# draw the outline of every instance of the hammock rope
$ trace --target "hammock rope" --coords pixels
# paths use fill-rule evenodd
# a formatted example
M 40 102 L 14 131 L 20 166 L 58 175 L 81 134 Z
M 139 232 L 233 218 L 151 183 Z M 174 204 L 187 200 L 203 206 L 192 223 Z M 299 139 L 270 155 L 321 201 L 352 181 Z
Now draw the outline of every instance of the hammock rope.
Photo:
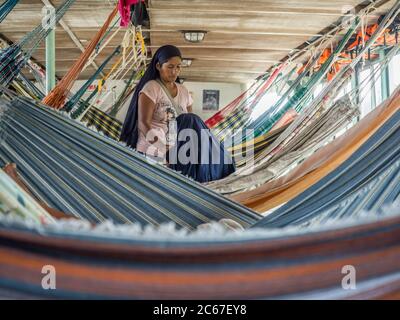
M 337 87 L 340 82 L 342 82 L 345 77 L 349 77 L 349 72 L 352 72 L 362 57 L 368 49 L 375 41 L 388 23 L 398 14 L 400 5 L 400 3 L 395 5 L 385 17 L 380 26 L 366 43 L 366 47 L 361 50 L 358 55 L 353 59 L 352 63 L 347 65 L 339 71 L 335 78 L 328 84 L 306 109 L 310 112 L 321 102 L 326 103 L 327 96 L 332 99 L 333 88 Z M 253 167 L 249 168 L 245 166 L 239 169 L 232 175 L 216 183 L 230 183 L 234 180 L 240 179 L 240 176 L 246 176 L 245 172 L 250 169 L 252 173 L 263 168 L 263 164 L 268 162 L 274 154 L 282 149 L 281 143 L 285 139 L 292 135 L 296 128 L 304 118 L 299 117 L 277 140 L 264 151 L 264 156 L 260 156 L 260 162 L 255 164 L 256 168 Z
M 71 112 L 72 110 L 86 92 L 90 86 L 95 80 L 111 60 L 117 55 L 121 53 L 121 47 L 119 46 L 114 49 L 114 50 L 104 61 L 95 72 L 82 86 L 68 101 L 65 105 L 63 109 L 63 110 L 67 112 Z
M 0 5 L 0 23 L 4 22 L 3 21 L 12 10 L 18 4 L 19 0 L 6 0 L 5 2 Z
M 81 55 L 63 78 L 49 94 L 43 99 L 43 103 L 44 103 L 56 109 L 59 109 L 63 107 L 68 94 L 72 86 L 74 81 L 76 80 L 90 56 L 95 49 L 97 44 L 102 37 L 106 32 L 109 26 L 116 15 L 118 11 L 116 6 L 111 13 L 102 27 L 91 41 L 85 50 Z
M 103 89 L 103 85 L 108 82 L 124 79 L 129 71 L 132 70 L 132 74 L 126 83 L 116 102 L 107 109 L 106 113 L 110 113 L 111 109 L 115 115 L 122 106 L 123 101 L 127 98 L 127 94 L 131 93 L 127 90 L 134 85 L 134 80 L 140 77 L 145 67 L 147 52 L 142 34 L 141 27 L 135 28 L 132 25 L 126 30 L 124 38 L 121 44 L 122 55 L 113 65 L 110 71 L 98 81 L 98 85 L 91 95 L 87 98 L 85 102 L 80 104 L 77 109 L 70 114 L 74 118 L 82 118 L 89 110 L 91 100 L 97 95 L 96 101 L 96 106 L 93 107 L 99 108 L 98 101 L 105 101 L 110 92 L 105 93 Z M 114 127 L 120 127 L 120 122 L 115 123 Z M 73 110 L 70 108 L 66 110 Z M 106 121 L 109 122 L 111 118 Z M 93 76 L 93 82 L 95 77 Z M 116 136 L 113 133 L 112 136 Z
M 41 22 L 34 30 L 27 34 L 18 42 L 5 49 L 0 51 L 0 85 L 7 87 L 26 64 L 28 60 L 39 45 L 47 36 L 50 32 L 52 28 L 44 27 Z M 54 19 L 55 23 L 59 21 L 74 2 L 76 0 L 65 0 L 64 2 L 56 11 Z
M 351 118 L 342 118 L 345 122 L 339 120 L 345 115 L 341 113 L 335 115 L 331 115 L 332 128 L 321 128 L 320 130 L 323 136 L 318 136 L 316 131 L 310 140 L 306 141 L 306 145 L 312 143 L 311 149 L 302 147 L 307 153 L 296 149 L 302 145 L 298 143 L 303 140 L 303 135 L 308 135 L 307 131 L 312 130 L 316 123 L 323 121 L 324 113 L 328 113 L 335 112 L 342 100 L 348 100 L 347 104 L 352 104 L 356 105 L 357 97 L 364 91 L 368 91 L 370 84 L 373 80 L 375 75 L 382 73 L 394 56 L 400 51 L 400 47 L 392 47 L 383 61 L 379 64 L 379 68 L 374 68 L 375 72 L 361 82 L 358 87 L 351 90 L 331 106 L 332 97 L 336 97 L 341 90 L 348 83 L 349 74 L 335 87 L 331 87 L 325 92 L 320 92 L 324 97 L 318 105 L 311 106 L 298 116 L 292 124 L 266 149 L 266 153 L 259 156 L 259 160 L 248 179 L 243 173 L 239 177 L 232 176 L 208 185 L 208 187 L 223 194 L 235 194 L 240 195 L 261 186 L 271 179 L 276 179 L 286 171 L 294 169 L 286 159 L 291 161 L 295 160 L 301 163 L 310 155 L 314 153 L 319 146 L 323 146 L 331 139 L 339 137 L 337 132 L 345 133 L 343 131 L 348 130 L 346 123 L 354 124 L 360 113 L 351 114 Z M 358 103 L 361 103 L 365 97 L 361 97 Z M 346 129 L 340 129 L 344 126 Z M 322 117 L 318 115 L 322 113 Z

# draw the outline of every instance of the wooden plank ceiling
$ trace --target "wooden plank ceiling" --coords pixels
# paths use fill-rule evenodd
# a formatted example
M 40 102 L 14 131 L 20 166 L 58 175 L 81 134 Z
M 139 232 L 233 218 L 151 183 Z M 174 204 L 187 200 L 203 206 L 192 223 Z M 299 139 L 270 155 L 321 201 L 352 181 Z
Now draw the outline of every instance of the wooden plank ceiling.
M 333 0 L 327 1 L 313 0 L 147 0 L 150 24 L 144 27 L 146 39 L 150 54 L 160 46 L 166 44 L 176 44 L 182 51 L 184 57 L 193 59 L 192 66 L 182 69 L 182 77 L 189 81 L 245 83 L 255 78 L 306 41 L 319 36 L 342 16 L 343 8 L 355 7 L 366 3 L 361 0 Z M 58 77 L 62 77 L 81 53 L 77 43 L 70 38 L 72 33 L 84 48 L 103 23 L 115 5 L 116 0 L 77 0 L 63 18 L 64 25 L 69 29 L 69 33 L 58 24 L 56 31 L 56 68 Z M 41 22 L 42 0 L 22 0 L 0 26 L 0 34 L 13 42 L 17 41 Z M 184 40 L 181 30 L 203 30 L 208 31 L 202 43 L 189 43 Z M 123 32 L 120 32 L 94 62 L 99 66 L 122 40 Z M 33 56 L 41 64 L 45 65 L 45 48 L 43 42 Z M 92 65 L 79 78 L 86 79 L 96 70 Z M 378 11 L 377 15 L 388 9 L 397 0 L 390 0 Z M 60 0 L 49 1 L 56 7 L 60 5 Z

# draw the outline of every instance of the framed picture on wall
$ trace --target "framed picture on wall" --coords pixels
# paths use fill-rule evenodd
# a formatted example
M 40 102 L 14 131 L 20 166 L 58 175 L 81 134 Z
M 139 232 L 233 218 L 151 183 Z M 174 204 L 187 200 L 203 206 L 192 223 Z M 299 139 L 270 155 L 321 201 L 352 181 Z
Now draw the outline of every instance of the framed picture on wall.
M 203 110 L 208 111 L 217 111 L 219 108 L 219 90 L 203 90 Z

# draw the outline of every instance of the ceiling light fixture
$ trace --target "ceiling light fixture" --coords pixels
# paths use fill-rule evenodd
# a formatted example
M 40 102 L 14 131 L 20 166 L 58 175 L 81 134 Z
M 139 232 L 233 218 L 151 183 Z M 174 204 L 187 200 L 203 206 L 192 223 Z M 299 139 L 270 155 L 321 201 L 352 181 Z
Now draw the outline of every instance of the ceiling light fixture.
M 204 38 L 207 31 L 199 30 L 184 30 L 180 32 L 182 32 L 186 41 L 194 43 L 198 43 L 202 41 L 203 41 Z
M 182 61 L 182 66 L 185 67 L 190 67 L 193 61 L 193 59 L 191 58 L 183 58 Z

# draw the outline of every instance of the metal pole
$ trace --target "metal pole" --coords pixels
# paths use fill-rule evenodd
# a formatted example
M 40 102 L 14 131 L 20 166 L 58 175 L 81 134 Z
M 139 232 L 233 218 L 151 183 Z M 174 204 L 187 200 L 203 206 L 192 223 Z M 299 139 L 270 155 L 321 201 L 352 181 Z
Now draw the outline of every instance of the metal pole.
M 56 81 L 55 74 L 55 29 L 54 27 L 46 38 L 46 94 L 48 94 L 55 86 Z
M 381 75 L 381 87 L 382 101 L 386 100 L 390 95 L 389 81 L 389 71 L 388 66 L 387 66 L 383 68 Z M 386 54 L 385 49 L 381 49 L 379 53 L 380 57 L 380 63 L 384 63 L 385 58 Z

